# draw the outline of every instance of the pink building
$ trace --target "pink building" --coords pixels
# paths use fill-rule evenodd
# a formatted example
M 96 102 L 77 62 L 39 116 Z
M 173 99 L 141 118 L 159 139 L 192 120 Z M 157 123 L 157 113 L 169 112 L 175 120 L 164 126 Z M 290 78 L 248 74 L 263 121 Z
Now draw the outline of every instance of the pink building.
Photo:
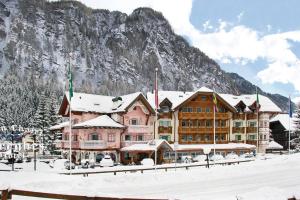
M 117 162 L 121 162 L 120 152 L 120 148 L 134 144 L 146 143 L 152 139 L 154 130 L 153 123 L 155 110 L 154 110 L 142 93 L 139 92 L 118 97 L 107 96 L 79 93 L 74 93 L 71 106 L 72 124 L 72 152 L 73 160 L 77 162 L 80 160 L 85 159 L 100 161 L 105 154 L 110 154 L 113 160 Z M 69 126 L 65 126 L 61 127 L 62 133 L 62 140 L 58 145 L 62 150 L 66 157 L 69 152 Z M 69 103 L 68 94 L 66 94 L 63 99 L 59 112 L 62 116 L 69 117 Z

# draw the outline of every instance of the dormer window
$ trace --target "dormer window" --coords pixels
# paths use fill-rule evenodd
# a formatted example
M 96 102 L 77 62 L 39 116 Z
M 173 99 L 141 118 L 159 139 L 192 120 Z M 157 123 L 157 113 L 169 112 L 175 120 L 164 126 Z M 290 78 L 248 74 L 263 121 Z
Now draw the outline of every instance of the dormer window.
M 130 122 L 131 125 L 138 125 L 138 120 L 134 118 L 135 119 L 131 119 Z

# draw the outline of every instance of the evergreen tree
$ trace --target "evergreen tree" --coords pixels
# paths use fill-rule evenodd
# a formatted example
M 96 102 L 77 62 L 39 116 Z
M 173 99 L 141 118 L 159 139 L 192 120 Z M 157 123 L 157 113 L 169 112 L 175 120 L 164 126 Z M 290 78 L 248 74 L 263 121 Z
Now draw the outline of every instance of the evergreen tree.
M 298 103 L 297 108 L 295 112 L 293 118 L 294 116 L 294 125 L 296 133 L 300 138 L 300 103 Z

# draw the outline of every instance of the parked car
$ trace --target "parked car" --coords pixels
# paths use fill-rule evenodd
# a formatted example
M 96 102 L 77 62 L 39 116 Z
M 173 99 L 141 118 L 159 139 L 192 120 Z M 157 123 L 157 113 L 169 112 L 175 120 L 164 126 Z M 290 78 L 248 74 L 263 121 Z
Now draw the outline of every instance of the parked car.
M 231 153 L 227 154 L 225 158 L 228 159 L 237 159 L 240 157 L 236 154 L 234 153 Z
M 154 166 L 154 162 L 153 159 L 149 158 L 145 158 L 141 161 L 141 165 L 148 166 Z
M 81 160 L 81 164 L 80 162 L 82 168 L 94 168 L 95 167 L 95 163 L 93 159 L 92 160 L 86 159 Z
M 197 156 L 193 158 L 193 162 L 202 162 L 206 161 L 207 157 L 206 155 L 197 155 Z
M 54 161 L 52 165 L 52 163 L 49 163 L 50 167 L 52 167 L 57 170 L 61 170 L 68 169 L 69 171 L 70 167 L 70 164 L 68 159 L 58 159 Z M 73 162 L 71 165 L 72 170 L 73 169 L 75 169 L 75 165 Z
M 109 155 L 105 155 L 104 157 L 100 162 L 100 166 L 103 167 L 113 167 L 114 166 L 114 162 L 113 161 Z
M 210 158 L 211 161 L 215 161 L 222 160 L 225 158 L 223 156 L 219 154 L 214 154 L 216 155 L 212 155 Z
M 182 162 L 187 163 L 191 163 L 192 161 L 192 157 L 190 156 L 182 156 L 181 159 Z

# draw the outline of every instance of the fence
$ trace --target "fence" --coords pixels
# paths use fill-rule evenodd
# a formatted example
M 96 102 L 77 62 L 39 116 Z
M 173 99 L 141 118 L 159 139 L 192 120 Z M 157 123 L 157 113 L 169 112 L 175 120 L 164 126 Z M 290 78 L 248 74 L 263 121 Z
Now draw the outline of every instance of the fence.
M 205 163 L 198 163 L 200 164 L 190 163 L 192 164 L 188 164 L 173 166 L 175 165 L 169 166 L 155 166 L 157 167 L 151 166 L 149 167 L 145 166 L 137 167 L 130 169 L 117 169 L 98 171 L 83 171 L 77 172 L 79 171 L 73 171 L 71 174 L 74 175 L 80 175 L 87 176 L 90 174 L 113 173 L 115 175 L 118 173 L 125 173 L 130 172 L 132 173 L 140 171 L 142 174 L 144 171 L 159 170 L 163 170 L 167 171 L 169 169 L 177 169 L 184 168 L 187 170 L 188 170 L 193 167 L 203 167 L 208 165 Z M 253 161 L 253 159 L 249 159 L 245 160 L 238 160 L 222 162 L 222 161 L 217 162 L 216 160 L 215 165 L 225 165 L 238 164 L 240 163 Z M 70 173 L 71 172 L 64 172 L 59 174 L 70 175 Z M 211 162 L 210 165 L 213 165 Z
M 36 197 L 40 198 L 57 199 L 76 200 L 158 200 L 156 199 L 136 198 L 130 198 L 110 197 L 105 197 L 85 196 L 81 195 L 61 194 L 52 193 L 40 192 L 30 191 L 22 190 L 10 189 L 6 189 L 4 190 L 0 190 L 1 193 L 2 191 L 2 195 L 0 195 L 1 199 L 2 200 L 8 200 L 12 199 L 12 197 L 16 195 L 17 196 Z

